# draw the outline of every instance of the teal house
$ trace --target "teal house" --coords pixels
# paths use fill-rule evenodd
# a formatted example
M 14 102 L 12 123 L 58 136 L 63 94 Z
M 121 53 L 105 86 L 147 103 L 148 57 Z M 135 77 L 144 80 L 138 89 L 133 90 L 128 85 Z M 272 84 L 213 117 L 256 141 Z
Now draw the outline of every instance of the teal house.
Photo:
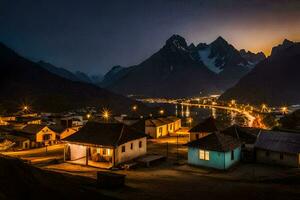
M 193 141 L 188 143 L 188 163 L 191 165 L 213 168 L 221 170 L 225 170 L 229 168 L 233 165 L 239 162 L 241 155 L 241 146 L 240 142 L 236 139 L 232 137 L 218 132 L 214 132 L 202 138 Z

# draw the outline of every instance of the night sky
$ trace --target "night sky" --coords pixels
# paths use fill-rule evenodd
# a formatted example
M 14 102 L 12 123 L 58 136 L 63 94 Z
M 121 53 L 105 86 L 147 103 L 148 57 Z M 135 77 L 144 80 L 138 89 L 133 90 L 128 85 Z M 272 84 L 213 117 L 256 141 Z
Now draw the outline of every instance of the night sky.
M 267 54 L 270 54 L 271 47 L 281 42 L 285 38 L 296 41 L 300 41 L 300 1 L 296 0 L 189 0 L 163 0 L 159 1 L 153 0 L 121 0 L 117 1 L 109 0 L 104 1 L 98 0 L 92 1 L 34 0 L 0 0 L 0 41 L 6 44 L 21 54 L 35 61 L 42 59 L 57 66 L 66 68 L 73 71 L 79 70 L 92 74 L 105 73 L 114 65 L 128 66 L 138 64 L 162 47 L 165 41 L 174 33 L 179 34 L 186 38 L 188 43 L 210 42 L 220 35 L 239 49 L 243 48 L 254 52 L 263 51 Z

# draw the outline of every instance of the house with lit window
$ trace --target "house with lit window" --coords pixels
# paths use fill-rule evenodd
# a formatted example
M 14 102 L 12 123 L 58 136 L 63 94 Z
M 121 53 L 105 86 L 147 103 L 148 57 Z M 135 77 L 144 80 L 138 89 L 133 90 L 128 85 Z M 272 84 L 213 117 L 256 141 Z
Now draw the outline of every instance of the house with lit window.
M 215 119 L 213 117 L 209 117 L 203 121 L 197 124 L 197 125 L 190 129 L 189 134 L 190 132 L 190 141 L 193 141 L 199 139 L 208 135 L 218 130 L 215 123 Z
M 188 148 L 188 164 L 192 165 L 204 167 L 213 168 L 221 170 L 225 170 L 229 168 L 233 165 L 239 162 L 240 158 L 241 150 L 241 145 L 239 141 L 230 136 L 228 136 L 218 132 L 215 132 L 208 135 L 198 139 L 190 142 L 187 144 Z
M 300 134 L 298 133 L 283 132 L 273 131 L 262 130 L 259 135 L 257 140 L 255 144 L 254 144 L 256 159 L 257 162 L 275 165 L 278 165 L 294 167 L 300 167 Z
M 64 151 L 64 161 L 76 164 L 87 165 L 102 168 L 110 168 L 129 161 L 144 155 L 147 153 L 147 139 L 145 134 L 129 127 L 127 125 L 120 123 L 110 123 L 96 122 L 90 121 L 78 131 L 64 139 L 67 144 Z
M 27 125 L 19 131 L 16 132 L 17 135 L 20 136 L 27 138 L 30 140 L 30 148 L 40 147 L 45 146 L 52 145 L 56 143 L 56 133 L 47 126 L 39 124 L 29 124 Z
M 170 116 L 168 117 L 164 117 L 152 119 L 147 119 L 145 122 L 145 133 L 153 138 L 157 138 L 171 135 L 172 134 L 179 130 L 181 127 L 181 119 L 176 117 Z

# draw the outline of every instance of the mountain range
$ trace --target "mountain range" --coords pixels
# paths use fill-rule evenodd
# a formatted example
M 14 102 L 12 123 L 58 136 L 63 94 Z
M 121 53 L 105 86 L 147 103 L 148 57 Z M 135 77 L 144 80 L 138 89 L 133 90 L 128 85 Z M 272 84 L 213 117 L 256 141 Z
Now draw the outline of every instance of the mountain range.
M 299 104 L 300 102 L 300 43 L 284 40 L 283 43 L 273 48 L 270 56 L 258 64 L 256 66 L 251 72 L 246 75 L 233 87 L 227 90 L 220 98 L 220 100 L 226 100 L 235 99 L 242 103 L 259 104 L 265 103 L 276 106 Z
M 229 44 L 226 40 L 221 37 L 209 44 L 201 43 L 196 46 L 193 44 L 188 45 L 185 39 L 177 34 L 169 38 L 161 49 L 150 57 L 138 65 L 127 67 L 115 66 L 105 75 L 103 80 L 100 85 L 112 91 L 125 95 L 131 94 L 155 97 L 181 97 L 201 95 L 205 95 L 215 93 L 220 93 L 233 86 L 239 79 L 252 70 L 254 66 L 265 58 L 265 54 L 261 53 L 255 54 L 251 52 L 243 50 L 239 51 Z
M 46 62 L 41 60 L 42 61 L 36 62 L 45 69 L 57 75 L 62 77 L 73 81 L 77 81 L 81 82 L 97 84 L 101 83 L 102 79 L 103 79 L 103 75 L 99 74 L 100 75 L 94 75 L 90 76 L 80 71 L 72 72 L 64 68 L 58 67 L 55 66 L 50 63 Z
M 38 64 L 27 59 L 19 55 L 0 42 L 0 103 L 0 107 L 12 112 L 20 110 L 20 106 L 25 103 L 29 105 L 34 111 L 57 112 L 80 108 L 88 106 L 94 106 L 98 108 L 102 108 L 105 107 L 111 109 L 113 114 L 130 111 L 133 104 L 139 105 L 139 112 L 145 112 L 149 111 L 149 108 L 142 104 L 120 95 L 115 94 L 92 84 L 69 80 L 50 72 L 42 67 Z

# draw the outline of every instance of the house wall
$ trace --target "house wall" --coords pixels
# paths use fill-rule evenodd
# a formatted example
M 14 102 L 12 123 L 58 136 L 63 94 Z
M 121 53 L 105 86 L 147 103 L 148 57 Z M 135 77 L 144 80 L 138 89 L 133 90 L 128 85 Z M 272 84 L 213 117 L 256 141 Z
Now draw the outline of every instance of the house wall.
M 266 152 L 268 151 L 261 149 L 257 149 L 255 150 L 256 158 L 257 162 L 269 164 L 274 164 L 287 166 L 294 167 L 300 167 L 300 154 L 291 154 L 283 153 L 283 158 L 281 161 L 280 156 L 280 152 L 277 152 L 269 151 L 269 156 L 266 156 Z
M 145 132 L 148 136 L 149 135 L 154 138 L 157 138 L 156 127 L 145 127 Z
M 26 140 L 22 142 L 21 143 L 21 148 L 24 149 L 29 149 L 30 147 L 30 140 Z
M 126 162 L 133 159 L 141 156 L 146 154 L 147 152 L 147 141 L 146 137 L 143 138 L 131 141 L 119 146 L 116 148 L 115 157 L 115 165 Z M 142 146 L 140 149 L 139 146 L 139 141 L 142 141 Z M 122 147 L 125 146 L 125 152 L 122 152 Z M 131 142 L 133 145 L 133 149 L 131 149 Z
M 178 120 L 174 122 L 175 130 L 176 131 L 181 128 L 181 119 L 178 119 Z
M 56 133 L 48 128 L 49 127 L 46 127 L 44 128 L 39 132 L 36 134 L 36 142 L 45 143 L 45 142 L 49 142 L 49 144 L 53 144 L 53 143 L 56 139 Z M 48 134 L 50 134 L 50 139 L 46 141 L 45 141 L 43 137 L 45 137 L 43 136 Z
M 201 160 L 199 156 L 199 150 L 201 149 L 189 147 L 188 150 L 188 163 L 192 165 L 202 166 L 207 167 L 213 168 L 220 169 L 222 170 L 227 169 L 232 165 L 239 161 L 240 159 L 240 148 L 237 148 L 233 151 L 235 151 L 235 160 L 233 161 L 231 161 L 230 156 L 231 156 L 231 152 L 223 152 L 209 151 L 209 160 Z
M 169 132 L 168 133 L 168 128 L 167 124 L 162 126 L 156 127 L 156 134 L 157 138 L 165 136 L 167 136 Z M 161 129 L 159 128 L 162 128 L 162 132 L 158 131 Z
M 227 169 L 231 167 L 233 165 L 240 161 L 241 157 L 241 147 L 239 147 L 233 150 L 234 152 L 234 158 L 235 159 L 231 160 L 231 151 L 226 152 L 224 153 L 225 155 L 225 169 Z
M 74 160 L 75 160 L 86 157 L 86 155 L 87 147 L 82 145 L 73 144 L 69 144 L 70 150 L 70 157 L 71 161 Z

